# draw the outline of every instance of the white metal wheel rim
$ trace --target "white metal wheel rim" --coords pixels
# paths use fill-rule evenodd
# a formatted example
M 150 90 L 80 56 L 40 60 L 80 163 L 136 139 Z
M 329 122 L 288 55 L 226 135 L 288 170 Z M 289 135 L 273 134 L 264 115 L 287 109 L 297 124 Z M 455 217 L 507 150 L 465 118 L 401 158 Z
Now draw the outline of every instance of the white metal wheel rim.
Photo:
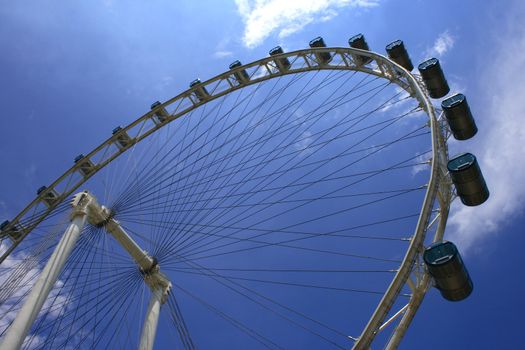
M 379 54 L 352 48 L 310 48 L 264 58 L 228 71 L 202 83 L 199 87 L 206 87 L 210 94 L 206 100 L 200 101 L 193 93 L 198 88 L 191 88 L 162 104 L 161 108 L 175 108 L 168 119 L 163 122 L 155 121 L 155 116 L 152 110 L 120 130 L 126 132 L 137 129 L 139 133 L 133 138 L 128 146 L 108 155 L 110 148 L 116 144 L 116 135 L 112 136 L 83 158 L 90 160 L 101 154 L 103 160 L 95 165 L 94 169 L 76 183 L 67 185 L 57 201 L 41 214 L 29 227 L 24 227 L 24 232 L 20 240 L 12 244 L 0 258 L 1 264 L 16 247 L 58 204 L 62 203 L 77 189 L 91 177 L 130 148 L 164 126 L 204 104 L 241 88 L 284 75 L 320 70 L 342 70 L 359 71 L 387 79 L 407 91 L 417 100 L 429 118 L 432 140 L 431 176 L 416 228 L 409 247 L 397 273 L 355 345 L 353 349 L 368 349 L 375 336 L 380 330 L 394 302 L 413 271 L 414 264 L 421 250 L 427 229 L 432 225 L 438 224 L 433 241 L 441 239 L 443 235 L 451 199 L 451 187 L 446 170 L 448 155 L 446 144 L 446 131 L 436 114 L 433 106 L 422 85 L 415 76 L 391 60 Z M 394 331 L 387 348 L 395 349 L 414 315 L 429 285 L 429 275 L 424 274 L 413 288 L 414 295 L 400 313 L 404 316 Z M 38 196 L 13 219 L 7 229 L 22 221 L 26 215 L 35 212 L 38 206 L 42 204 L 42 198 Z M 49 186 L 48 190 L 55 189 L 73 175 L 80 173 L 78 164 L 69 169 Z M 329 53 L 333 56 L 339 56 L 344 64 L 321 63 L 317 61 L 315 53 Z M 285 71 L 278 68 L 274 60 L 287 57 L 292 63 L 291 68 Z M 243 70 L 251 71 L 250 81 L 239 83 L 234 74 Z M 375 64 L 362 66 L 354 60 L 357 55 L 370 57 Z M 438 213 L 431 222 L 431 216 L 436 202 L 439 208 Z M 293 66 L 295 62 L 303 62 L 299 69 Z M 150 127 L 146 129 L 148 122 Z

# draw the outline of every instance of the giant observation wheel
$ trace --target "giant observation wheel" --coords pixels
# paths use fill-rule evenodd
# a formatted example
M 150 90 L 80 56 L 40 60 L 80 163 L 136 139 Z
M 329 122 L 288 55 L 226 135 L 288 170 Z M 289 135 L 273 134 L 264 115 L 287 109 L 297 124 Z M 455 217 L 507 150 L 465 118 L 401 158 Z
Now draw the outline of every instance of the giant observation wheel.
M 320 37 L 311 41 L 310 48 L 287 53 L 277 46 L 267 57 L 245 65 L 235 61 L 226 72 L 204 82 L 196 79 L 188 90 L 166 102 L 152 104 L 152 110 L 125 127 L 117 127 L 106 141 L 90 152 L 76 158 L 73 166 L 54 182 L 38 190 L 37 197 L 15 217 L 1 225 L 0 333 L 3 348 L 142 348 L 188 348 L 342 348 L 397 347 L 433 279 L 445 296 L 448 280 L 439 277 L 443 253 L 434 265 L 424 253 L 433 241 L 444 252 L 441 242 L 452 198 L 479 192 L 480 172 L 474 159 L 454 158 L 457 172 L 453 176 L 445 142 L 452 133 L 473 127 L 460 118 L 447 124 L 442 110 L 435 108 L 429 98 L 446 83 L 440 70 L 437 75 L 415 75 L 401 41 L 389 45 L 389 58 L 369 51 L 362 34 L 351 39 L 349 48 L 327 48 Z M 457 289 L 468 276 L 462 264 L 450 275 Z M 476 181 L 461 178 L 463 171 L 473 164 L 479 175 Z M 455 95 L 449 107 L 464 101 Z

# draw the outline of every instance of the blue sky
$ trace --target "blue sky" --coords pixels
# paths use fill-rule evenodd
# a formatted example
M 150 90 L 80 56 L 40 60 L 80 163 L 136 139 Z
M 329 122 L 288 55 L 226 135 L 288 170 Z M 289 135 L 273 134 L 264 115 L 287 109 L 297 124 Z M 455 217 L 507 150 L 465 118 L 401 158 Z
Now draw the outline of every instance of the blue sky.
M 477 155 L 491 193 L 490 199 L 480 207 L 468 208 L 454 202 L 446 236 L 460 247 L 475 284 L 475 291 L 469 299 L 460 303 L 447 303 L 436 290 L 429 291 L 400 348 L 405 349 L 476 349 L 521 348 L 520 316 L 523 305 L 524 284 L 519 278 L 519 264 L 525 190 L 522 146 L 525 136 L 521 121 L 525 88 L 519 72 L 525 60 L 525 26 L 522 22 L 525 6 L 521 1 L 437 1 L 380 0 L 286 1 L 180 1 L 121 2 L 106 0 L 79 4 L 55 1 L 5 3 L 0 9 L 0 72 L 0 102 L 2 106 L 0 156 L 3 166 L 0 193 L 0 219 L 11 218 L 32 199 L 37 188 L 50 182 L 73 164 L 72 160 L 78 153 L 86 153 L 108 137 L 113 127 L 129 123 L 146 112 L 153 100 L 165 101 L 186 89 L 190 81 L 198 77 L 204 80 L 223 72 L 235 58 L 247 63 L 266 56 L 270 48 L 280 44 L 286 51 L 305 48 L 310 39 L 322 35 L 328 46 L 347 46 L 348 37 L 363 32 L 372 50 L 382 53 L 386 44 L 396 39 L 403 39 L 415 65 L 431 56 L 439 57 L 452 90 L 466 94 L 480 130 L 473 140 L 450 143 L 451 153 L 469 150 Z M 158 348 L 170 348 L 162 340 Z

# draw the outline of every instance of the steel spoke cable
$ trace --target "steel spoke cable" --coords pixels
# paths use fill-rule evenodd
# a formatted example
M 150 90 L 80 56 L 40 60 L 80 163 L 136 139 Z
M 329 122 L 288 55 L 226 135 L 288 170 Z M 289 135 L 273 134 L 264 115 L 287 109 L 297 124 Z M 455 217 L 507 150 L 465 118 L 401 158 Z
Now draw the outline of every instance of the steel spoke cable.
M 280 213 L 259 221 L 250 226 L 256 226 L 262 223 L 272 219 L 275 217 L 279 216 L 296 209 L 297 207 L 306 205 L 308 203 L 303 203 L 298 206 L 286 210 Z M 347 188 L 365 180 L 367 180 L 378 175 L 376 174 L 372 174 L 364 178 L 350 183 L 343 186 L 343 188 Z M 384 148 L 378 148 L 378 149 L 362 157 L 358 161 L 362 160 L 382 150 Z M 402 164 L 408 160 L 403 160 L 404 161 L 391 165 L 394 166 Z M 298 191 L 301 191 L 311 186 L 310 185 L 296 191 L 293 193 L 298 193 Z M 329 195 L 336 191 L 332 191 L 324 195 Z M 323 177 L 328 177 L 332 175 L 333 172 Z M 347 167 L 354 164 L 351 163 L 344 166 Z M 235 222 L 242 222 L 241 218 Z M 291 226 L 297 226 L 296 224 Z M 415 132 L 412 131 L 408 133 Z M 383 147 L 386 148 L 387 146 Z
M 247 116 L 255 111 L 263 105 L 264 105 L 264 102 L 258 106 L 254 107 L 254 109 L 247 113 L 242 113 L 243 117 L 238 119 L 232 126 L 231 124 L 230 128 L 234 126 L 236 124 L 242 121 L 242 119 L 246 118 Z M 253 93 L 249 96 L 248 97 L 250 100 L 257 91 L 264 84 L 259 84 Z M 291 85 L 287 85 L 279 90 L 279 91 L 275 92 L 274 95 L 277 95 L 281 93 L 283 89 L 290 86 Z M 300 74 L 293 78 L 293 80 L 298 80 L 304 75 Z M 227 113 L 224 115 L 227 116 L 233 112 L 233 111 L 237 106 L 234 107 Z M 144 166 L 143 170 L 147 170 L 148 166 L 147 164 L 146 166 Z M 227 130 L 223 130 L 224 133 Z M 174 149 L 176 146 L 172 148 Z M 241 92 L 243 91 L 242 89 Z
M 233 130 L 232 127 L 236 125 L 249 116 L 250 114 L 255 113 L 261 108 L 264 106 L 264 103 L 261 103 L 250 111 L 249 113 L 242 113 L 241 115 L 242 117 L 235 121 L 228 129 Z M 252 130 L 255 126 L 254 126 L 247 129 L 242 133 L 238 135 L 237 136 L 236 138 L 241 136 L 246 132 L 248 132 Z M 278 96 L 284 92 L 284 88 L 278 91 L 278 93 L 274 93 L 274 96 Z M 279 115 L 279 113 L 273 113 L 273 114 L 269 116 L 271 117 L 275 115 Z M 224 132 L 227 130 L 222 130 L 219 134 L 219 135 Z M 225 146 L 224 143 L 221 147 L 221 148 Z M 229 139 L 231 140 L 227 142 L 232 142 L 233 140 Z M 214 150 L 212 150 L 216 152 L 218 149 Z M 310 94 L 306 96 L 306 97 L 310 96 Z M 191 156 L 191 154 L 187 156 L 187 157 Z M 287 108 L 289 107 L 284 107 Z M 167 168 L 170 169 L 172 168 Z M 158 173 L 157 176 L 158 178 Z
M 358 176 L 382 170 L 383 169 L 373 170 L 329 178 L 322 181 L 329 181 L 338 180 L 350 177 Z M 387 143 L 383 143 L 358 150 L 350 152 L 341 156 L 342 157 L 353 154 L 370 151 L 379 147 L 387 145 Z M 126 210 L 122 210 L 118 213 L 118 217 L 121 218 L 125 217 L 129 214 L 134 213 L 141 213 L 131 204 Z M 428 161 L 424 161 L 400 166 L 391 169 L 394 170 L 401 169 L 409 167 L 413 167 L 428 164 Z M 291 170 L 295 170 L 322 162 L 324 160 L 319 160 L 304 164 L 294 168 L 290 168 Z M 267 187 L 257 191 L 247 192 L 242 193 L 258 193 L 266 191 L 273 191 L 282 187 Z M 428 135 L 428 131 L 423 133 L 409 136 L 399 141 L 404 141 L 418 136 Z M 226 184 L 221 188 L 226 188 L 240 184 L 244 184 L 247 182 L 235 182 Z M 248 180 L 249 181 L 255 180 L 271 176 L 271 174 L 264 175 L 256 176 Z M 301 182 L 288 187 L 300 186 L 310 182 Z M 279 172 L 273 172 L 272 174 L 277 174 L 285 172 L 289 170 L 283 170 Z M 162 205 L 169 203 L 168 201 L 159 203 Z M 142 207 L 141 210 L 148 209 L 152 207 Z M 158 197 L 164 197 L 164 194 L 159 194 Z M 237 193 L 236 194 L 232 194 L 233 197 L 241 194 Z M 141 202 L 144 204 L 149 202 L 149 200 Z M 219 198 L 221 197 L 212 197 L 212 199 Z M 222 175 L 218 177 L 228 176 L 226 175 Z M 204 191 L 202 192 L 206 193 L 209 191 Z M 180 198 L 188 198 L 184 196 Z M 420 156 L 424 154 L 419 154 Z
M 224 211 L 219 211 L 214 217 L 209 220 L 213 220 L 212 221 L 214 220 L 219 216 L 224 214 Z M 319 149 L 318 149 L 306 157 L 302 160 L 298 161 L 300 162 L 304 161 L 304 160 L 321 149 L 320 147 Z M 259 185 L 263 183 L 261 182 L 259 182 L 259 183 L 251 187 L 254 189 Z M 275 193 L 265 198 L 265 199 L 275 195 Z M 283 165 L 276 170 L 279 170 L 285 165 Z M 360 108 L 358 107 L 363 105 L 364 104 L 360 104 L 357 108 Z M 230 192 L 230 193 L 235 190 L 233 188 Z M 301 178 L 294 180 L 297 181 L 301 179 Z M 246 178 L 249 174 L 248 174 L 244 177 Z M 238 199 L 237 202 L 241 200 L 242 199 Z M 277 176 L 278 179 L 281 176 Z M 352 124 L 355 125 L 356 125 L 356 123 Z M 303 175 L 303 177 L 305 176 L 307 175 Z M 356 110 L 355 108 L 354 111 Z
M 294 325 L 315 336 L 336 347 L 343 349 L 341 346 L 328 338 L 279 312 L 266 305 L 262 302 L 242 291 L 239 288 L 245 291 L 249 292 L 258 297 L 297 315 L 315 323 L 339 335 L 343 335 L 346 340 L 346 336 L 342 332 L 338 331 L 333 328 L 306 315 L 271 299 L 252 289 L 235 282 L 235 278 L 218 274 L 212 271 L 210 274 L 203 273 L 200 275 L 210 277 L 215 281 L 232 291 L 238 294 L 282 319 Z M 207 270 L 207 268 L 195 263 L 189 263 L 189 265 L 193 265 L 202 270 Z
M 261 104 L 261 106 L 262 106 L 262 105 Z
M 256 141 L 256 144 L 260 144 L 262 142 L 266 140 L 263 140 L 265 139 Z M 221 161 L 221 162 L 227 158 L 222 158 L 218 160 Z M 233 140 L 229 140 L 226 142 L 230 142 Z M 234 155 L 238 152 L 234 152 L 233 155 Z M 222 148 L 225 145 L 221 145 Z M 291 129 L 292 128 L 288 128 L 287 130 Z M 230 156 L 230 160 L 231 158 L 233 156 Z M 253 129 L 253 128 L 254 127 L 250 128 Z M 231 154 L 231 153 L 232 152 L 228 153 Z M 214 151 L 216 151 L 215 149 Z M 191 173 L 190 175 L 192 175 Z
M 219 133 L 220 133 L 224 132 L 226 124 L 226 118 L 223 117 L 224 121 L 221 128 L 219 129 Z M 205 134 L 206 135 L 204 141 L 203 140 L 204 145 L 208 145 L 208 140 L 209 132 L 206 131 Z M 217 120 L 220 109 L 215 116 L 214 121 L 210 124 L 214 125 L 218 124 Z M 242 96 L 240 93 L 234 103 L 236 106 L 238 103 L 238 99 Z M 200 149 L 199 147 L 199 152 L 196 157 L 199 158 L 201 153 L 200 151 L 204 148 L 202 146 Z M 214 146 L 217 139 L 218 138 L 213 138 L 213 142 L 212 147 L 213 149 L 213 144 Z M 254 94 L 253 94 L 249 96 L 249 101 L 256 95 Z M 193 162 L 192 167 L 190 171 L 192 171 L 194 166 L 195 166 L 196 162 Z M 220 107 L 222 104 L 225 100 L 226 99 L 221 99 Z M 186 185 L 188 180 L 189 176 L 186 176 Z M 230 128 L 230 135 L 232 131 L 233 133 L 233 128 Z M 178 173 L 181 174 L 179 178 L 179 180 L 182 175 L 182 171 Z M 175 199 L 178 203 L 179 199 L 179 198 Z M 228 114 L 232 111 L 231 110 L 226 113 Z M 184 169 L 185 167 L 183 164 L 182 168 Z M 170 186 L 173 186 L 173 183 L 171 183 Z M 246 105 L 243 110 L 244 113 L 244 111 L 246 107 Z M 162 238 L 161 237 L 161 242 L 163 242 Z M 157 200 L 160 200 L 159 196 Z M 174 192 L 173 197 L 175 194 Z M 159 234 L 160 236 L 160 231 Z
M 135 282 L 137 277 L 132 274 L 128 274 L 123 276 L 118 280 L 114 281 L 114 286 L 106 285 L 107 289 L 102 291 L 101 296 L 107 296 L 104 306 L 109 307 L 114 300 L 112 298 L 114 293 L 120 293 L 120 294 L 129 292 L 131 286 L 134 280 Z M 92 297 L 90 300 L 86 300 L 78 299 L 79 301 L 83 301 L 86 306 L 96 297 Z M 91 312 L 91 310 L 87 310 L 81 315 L 83 316 Z M 83 326 L 90 322 L 89 320 L 85 321 Z M 44 326 L 44 329 L 51 326 L 48 324 Z M 67 311 L 68 315 L 73 311 Z M 105 310 L 110 311 L 109 308 Z M 84 305 L 80 305 L 81 308 Z M 108 316 L 108 313 L 104 314 Z M 67 324 L 64 328 L 68 326 Z
M 342 232 L 353 229 L 353 227 L 334 230 L 323 232 L 318 232 L 294 230 L 283 230 L 276 228 L 269 229 L 257 228 L 250 228 L 238 226 L 208 225 L 196 223 L 195 226 L 199 226 L 203 228 L 209 228 L 225 230 L 233 229 L 236 230 L 262 232 L 266 232 L 290 234 L 305 235 L 323 235 L 327 237 L 332 237 L 356 239 L 393 241 L 402 242 L 410 241 L 410 238 L 406 237 L 392 237 L 373 235 L 354 235 L 342 234 Z M 209 233 L 202 230 L 188 230 L 189 233 L 201 234 L 220 237 L 222 238 L 234 240 L 245 239 L 248 241 L 253 241 L 249 238 L 226 237 L 217 233 Z M 140 224 L 154 225 L 166 227 L 155 221 L 147 221 L 145 222 L 128 220 Z M 133 232 L 145 240 L 149 238 Z
M 214 210 L 221 209 L 246 208 L 254 208 L 261 206 L 296 203 L 319 201 L 328 200 L 348 198 L 363 197 L 376 196 L 381 194 L 396 193 L 406 193 L 419 190 L 426 190 L 426 184 L 421 186 L 406 189 L 402 189 L 386 191 L 362 193 L 357 193 L 316 197 L 309 197 L 297 199 L 289 199 L 283 198 L 278 200 L 263 202 L 248 203 L 228 205 L 216 206 L 213 207 Z M 195 209 L 181 209 L 175 210 L 169 205 L 160 205 L 151 209 L 161 209 L 148 212 L 140 212 L 145 215 L 169 213 L 178 213 L 191 212 L 208 211 L 211 207 L 202 207 Z M 216 197 L 212 200 L 221 199 L 225 197 Z M 168 224 L 172 222 L 168 221 L 161 221 L 158 222 L 163 222 Z M 205 200 L 195 201 L 197 203 Z M 231 196 L 227 198 L 235 197 L 235 195 Z M 206 201 L 207 204 L 210 201 Z M 190 205 L 192 202 L 188 202 Z M 184 232 L 190 232 L 189 230 Z
M 214 313 L 251 338 L 255 340 L 268 349 L 276 348 L 284 350 L 285 349 L 275 344 L 275 343 L 251 328 L 245 325 L 241 322 L 230 316 L 216 307 L 207 302 L 193 293 L 190 292 L 176 283 L 173 283 L 173 286 Z M 271 343 L 272 347 L 269 347 Z
M 369 294 L 380 295 L 384 294 L 384 291 L 370 290 L 353 288 L 349 288 L 329 286 L 316 285 L 312 284 L 299 283 L 287 282 L 283 281 L 265 280 L 253 278 L 248 278 L 236 276 L 226 275 L 222 275 L 220 276 L 228 279 L 245 281 L 279 285 L 288 286 L 307 288 L 328 290 L 335 291 Z M 207 273 L 192 271 L 187 271 L 181 270 L 180 273 L 189 274 L 194 274 L 203 276 L 208 277 L 212 276 L 216 276 L 216 274 Z
M 173 294 L 170 294 L 168 297 L 167 303 L 170 309 L 170 315 L 174 322 L 179 333 L 180 338 L 185 348 L 191 350 L 196 348 L 191 337 L 181 311 L 178 304 L 177 300 Z
M 273 161 L 288 157 L 291 155 L 299 153 L 304 150 L 296 150 L 286 154 L 285 154 L 273 159 L 243 168 L 243 170 L 247 170 L 251 168 L 259 166 L 263 163 L 265 165 Z M 295 167 L 291 168 L 295 170 L 299 168 L 304 167 L 321 162 L 322 161 L 318 161 L 312 162 Z M 139 204 L 135 205 L 130 205 L 124 210 L 119 210 L 119 214 L 123 213 Z M 373 148 L 380 146 L 381 145 L 374 145 L 362 150 L 358 150 L 358 152 L 362 152 L 367 150 Z M 216 179 L 229 176 L 234 172 L 219 175 Z M 171 191 L 161 195 L 157 195 L 153 200 L 161 196 L 167 196 L 172 194 Z M 331 142 L 332 141 L 323 141 L 322 143 L 310 145 L 312 146 L 316 146 L 325 144 Z M 143 197 L 140 202 L 141 205 L 148 202 L 151 200 L 146 200 L 145 201 Z M 351 155 L 357 151 L 353 151 L 348 154 L 344 154 L 340 156 Z M 233 186 L 233 184 L 229 183 L 224 186 L 227 187 Z M 197 186 L 203 183 L 195 183 L 191 186 Z M 348 134 L 337 137 L 334 140 L 338 138 L 348 136 Z M 255 160 L 258 156 L 246 162 L 251 162 Z M 255 177 L 250 179 L 250 181 L 257 179 L 259 177 Z M 287 147 L 296 142 L 293 142 L 283 147 Z M 283 170 L 276 173 L 285 172 L 289 170 Z M 385 121 L 380 123 L 381 125 L 389 121 Z M 398 117 L 401 118 L 407 115 L 402 115 Z M 425 132 L 426 133 L 420 135 L 426 135 L 429 133 Z M 406 114 L 414 113 L 412 111 Z M 187 198 L 183 196 L 178 198 Z M 183 187 L 181 190 L 187 189 Z M 210 180 L 214 181 L 215 179 Z
M 251 175 L 251 173 L 253 173 L 253 170 L 252 172 L 246 175 L 243 177 L 246 178 Z M 220 212 L 216 214 L 215 217 L 216 217 L 222 214 L 224 212 Z M 235 189 L 235 188 L 234 188 L 230 190 L 230 194 L 231 193 L 236 190 Z M 337 103 L 337 100 L 334 102 Z M 256 188 L 254 187 L 256 186 L 252 187 L 252 188 Z
M 267 272 L 288 273 L 394 273 L 399 270 L 394 269 L 372 270 L 359 270 L 337 269 L 309 269 L 273 268 L 217 268 L 207 268 L 205 269 L 214 272 L 219 271 L 242 272 L 259 272 L 263 273 Z M 163 265 L 164 270 L 182 271 L 189 270 L 198 270 L 198 267 L 185 267 L 181 266 L 175 267 L 171 267 L 168 265 Z M 179 261 L 180 264 L 184 261 Z
M 277 246 L 283 247 L 283 243 L 295 242 L 299 240 L 303 240 L 308 238 L 312 238 L 312 236 L 308 237 L 304 237 L 281 241 L 277 244 L 273 242 L 269 242 L 253 247 L 249 247 L 242 249 L 236 250 L 235 252 L 245 251 L 262 248 L 264 247 Z M 191 251 L 184 253 L 183 252 L 182 248 L 179 252 L 186 257 L 198 256 L 200 254 L 215 250 L 236 244 L 238 241 L 233 242 L 225 243 L 217 247 L 213 247 L 209 248 L 199 251 Z M 368 205 L 377 203 L 377 202 L 396 197 L 401 194 L 394 194 L 381 199 L 372 201 L 366 203 L 343 209 L 337 211 L 337 214 L 343 213 L 357 208 L 361 208 Z M 307 220 L 304 222 L 307 223 L 312 222 L 320 219 L 328 217 L 335 214 L 327 214 L 320 217 Z M 228 252 L 224 253 L 219 253 L 211 255 L 206 256 L 205 258 L 219 256 L 226 254 L 231 254 Z M 263 233 L 249 238 L 258 238 L 263 235 L 267 235 L 269 233 Z M 285 228 L 287 229 L 298 225 L 294 224 Z M 199 258 L 203 258 L 205 257 L 199 257 Z
M 152 171 L 162 165 L 162 161 L 176 148 L 179 146 L 184 138 L 171 148 L 170 152 L 167 153 L 150 169 L 149 174 L 152 174 Z M 160 152 L 158 152 L 142 169 L 140 174 L 142 178 L 147 178 L 147 176 L 142 176 L 142 173 L 148 169 L 150 164 L 156 157 Z M 131 186 L 127 186 L 127 190 L 128 196 L 132 194 L 136 190 Z M 258 85 L 251 95 L 244 98 L 251 99 L 252 95 L 253 95 L 259 90 L 262 85 Z M 229 112 L 225 114 L 224 118 L 225 117 L 232 113 L 236 109 L 238 105 L 233 108 Z M 173 157 L 175 158 L 170 159 L 170 162 L 175 163 L 173 160 L 180 156 L 178 154 Z M 298 81 L 303 75 L 299 75 L 293 78 Z M 118 207 L 119 201 L 118 199 L 114 206 Z M 203 120 L 202 118 L 195 127 L 197 127 Z M 206 133 L 204 132 L 199 136 L 202 137 Z M 125 192 L 119 197 L 125 196 Z M 182 118 L 185 120 L 189 120 L 189 118 Z M 236 125 L 235 124 L 231 125 L 230 128 Z M 242 120 L 238 120 L 237 123 L 238 123 Z M 222 131 L 225 132 L 225 130 Z
M 400 260 L 354 254 L 317 249 L 287 244 L 289 242 L 274 242 L 270 243 L 265 241 L 249 238 L 226 236 L 215 233 L 216 234 L 209 234 L 198 231 L 192 231 L 192 232 L 209 236 L 224 238 L 232 241 L 244 243 L 248 242 L 257 244 L 257 246 L 253 246 L 248 249 L 239 249 L 218 254 L 195 258 L 188 258 L 188 260 L 196 260 L 231 254 L 262 248 L 270 245 L 278 247 L 287 248 L 298 250 L 343 256 L 362 259 L 366 259 L 384 262 L 390 262 L 399 263 Z M 311 238 L 322 237 L 340 237 L 349 238 L 342 235 L 336 235 L 329 233 L 304 233 L 301 238 L 292 241 L 300 241 Z M 165 263 L 176 251 L 171 251 L 164 255 L 157 256 L 160 263 Z M 408 239 L 388 239 L 391 241 L 406 242 Z M 276 232 L 272 230 L 259 230 L 265 232 L 265 234 Z M 291 231 L 282 231 L 286 233 Z M 378 240 L 382 238 L 374 238 Z
M 233 205 L 226 205 L 214 207 L 214 209 L 236 208 L 247 207 L 256 207 L 261 205 L 294 203 L 306 201 L 323 200 L 346 198 L 361 197 L 371 196 L 388 193 L 394 193 L 409 190 L 405 188 L 403 189 L 399 189 L 384 191 L 365 192 L 345 194 L 322 197 L 315 197 L 295 199 L 284 199 L 266 202 L 248 203 Z M 134 212 L 144 215 L 149 215 L 175 212 L 196 211 L 208 210 L 210 207 L 203 207 L 196 209 L 174 209 L 178 206 L 184 208 L 184 205 L 170 204 L 172 202 L 166 201 L 142 208 Z M 202 200 L 188 201 L 186 204 L 205 202 L 208 203 L 209 201 L 246 195 L 255 191 L 247 192 L 234 194 L 230 196 L 221 196 L 213 197 L 208 200 Z M 132 215 L 128 212 L 126 212 L 127 216 L 123 214 L 119 215 L 119 219 L 132 218 L 137 214 Z M 409 188 L 415 190 L 421 190 L 426 188 L 426 185 Z M 388 170 L 397 170 L 408 167 L 406 166 L 398 167 Z M 317 183 L 324 182 L 333 181 L 333 179 L 327 179 L 320 181 Z M 258 193 L 275 190 L 274 188 L 258 192 Z M 168 223 L 172 221 L 159 220 L 158 222 Z M 358 175 L 356 175 L 346 177 L 353 177 Z M 380 172 L 377 170 L 373 172 Z

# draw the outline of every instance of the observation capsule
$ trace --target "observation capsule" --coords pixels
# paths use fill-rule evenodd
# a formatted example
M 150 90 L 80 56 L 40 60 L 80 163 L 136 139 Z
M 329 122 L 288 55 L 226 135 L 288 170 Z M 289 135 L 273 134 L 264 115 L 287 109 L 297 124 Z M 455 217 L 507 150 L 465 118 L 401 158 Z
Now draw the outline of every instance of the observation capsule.
M 14 242 L 20 239 L 23 233 L 19 226 L 15 224 L 11 228 L 7 229 L 7 227 L 10 223 L 10 220 L 6 220 L 0 224 L 0 237 L 4 237 L 7 236 Z
M 279 71 L 284 72 L 290 69 L 291 65 L 290 60 L 286 57 L 282 57 L 284 58 L 276 58 L 274 61 L 277 66 L 279 70 Z M 284 53 L 283 49 L 279 46 L 275 47 L 269 51 L 269 55 L 272 56 L 278 55 Z
M 169 118 L 169 114 L 165 108 L 163 107 L 158 107 L 161 106 L 161 102 L 159 101 L 155 101 L 151 106 L 151 110 L 154 111 L 155 116 L 156 116 L 158 121 L 161 123 L 165 121 Z
M 41 186 L 37 191 L 37 196 L 41 197 L 42 201 L 49 207 L 51 207 L 57 200 L 59 195 L 58 194 L 55 189 L 51 188 L 49 189 L 45 186 Z
M 88 175 L 93 171 L 95 166 L 89 158 L 84 158 L 86 157 L 82 154 L 81 154 L 74 158 L 75 165 L 77 163 L 79 172 L 84 176 Z
M 131 143 L 131 139 L 129 135 L 119 126 L 118 126 L 113 129 L 112 134 L 113 135 L 115 135 L 115 143 L 119 149 L 123 149 L 130 145 Z
M 365 39 L 363 34 L 360 33 L 352 37 L 348 40 L 350 47 L 363 50 L 369 51 L 369 47 Z M 357 65 L 365 65 L 371 62 L 373 58 L 361 55 L 354 55 L 354 60 Z
M 435 98 L 440 98 L 445 96 L 450 90 L 450 89 L 446 80 L 438 59 L 436 58 L 432 58 L 419 64 L 418 69 L 424 82 L 427 89 L 430 97 Z
M 205 87 L 201 85 L 201 83 L 200 79 L 196 79 L 189 84 L 190 88 L 195 88 L 194 92 L 195 96 L 200 100 L 198 101 L 203 101 L 207 99 L 210 95 Z
M 233 73 L 235 77 L 239 83 L 244 83 L 249 82 L 250 78 L 246 70 L 242 69 Z M 235 61 L 229 65 L 229 69 L 232 70 L 243 65 L 241 63 L 239 60 L 237 60 Z
M 332 59 L 332 55 L 328 52 L 317 52 L 313 54 L 315 55 L 318 62 L 322 64 L 326 64 L 330 62 Z M 320 36 L 313 39 L 309 42 L 309 46 L 312 48 L 322 48 L 326 47 L 326 45 L 322 37 L 321 38 Z
M 401 66 L 407 70 L 412 71 L 414 67 L 402 40 L 396 40 L 386 46 L 386 50 L 388 57 Z
M 460 140 L 467 140 L 474 136 L 478 130 L 466 99 L 465 95 L 459 93 L 446 99 L 441 102 L 441 106 L 455 139 Z
M 425 249 L 423 256 L 424 261 L 429 273 L 434 279 L 436 287 L 444 298 L 450 301 L 459 301 L 468 297 L 471 293 L 473 289 L 473 284 L 465 265 L 456 247 L 452 242 L 446 241 L 442 241 L 434 243 Z
M 451 178 L 455 186 L 458 195 L 463 204 L 470 206 L 476 206 L 485 202 L 489 197 L 489 191 L 475 156 L 470 153 L 463 153 L 449 160 L 447 167 L 450 173 Z

